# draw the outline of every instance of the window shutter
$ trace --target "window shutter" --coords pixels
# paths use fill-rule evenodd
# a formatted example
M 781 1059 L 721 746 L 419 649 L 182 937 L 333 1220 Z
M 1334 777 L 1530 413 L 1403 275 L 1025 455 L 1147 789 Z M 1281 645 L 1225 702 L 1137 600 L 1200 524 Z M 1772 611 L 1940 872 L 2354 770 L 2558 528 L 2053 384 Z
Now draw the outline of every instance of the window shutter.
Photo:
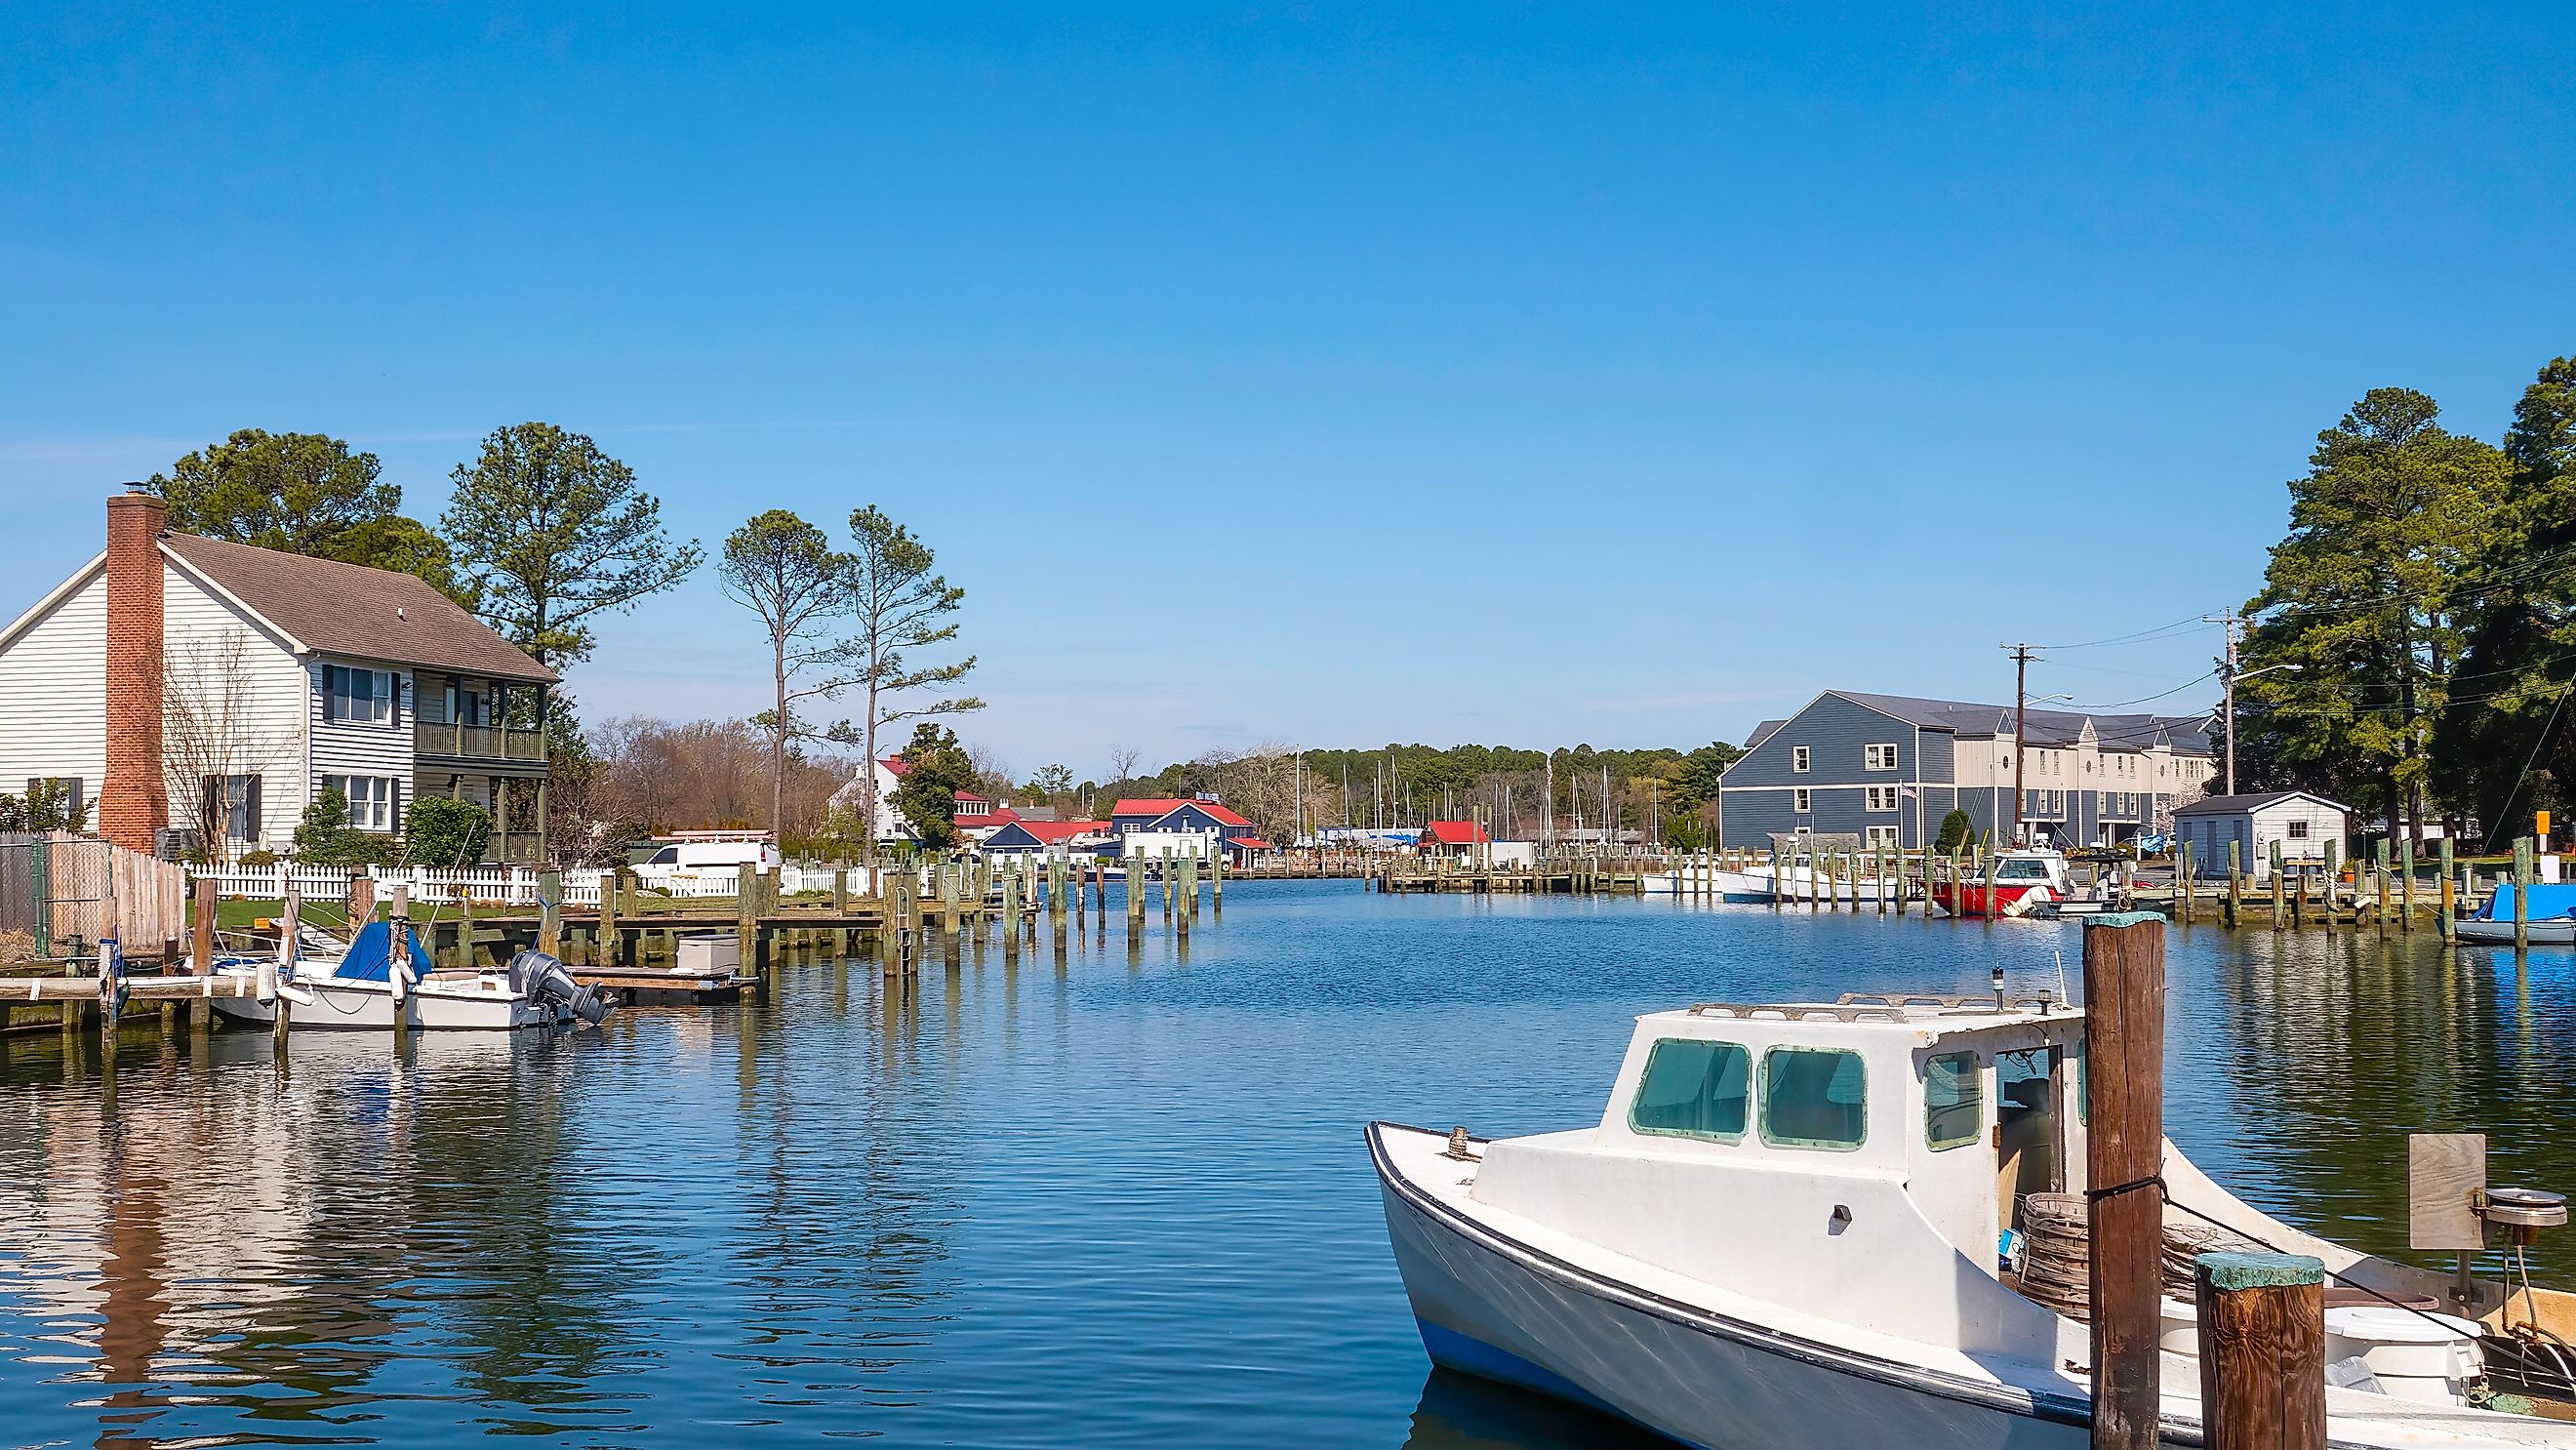
M 395 672 L 389 677 L 392 682 L 392 700 L 389 714 L 391 723 L 398 727 L 403 723 L 403 699 L 408 678 L 400 672 Z
M 402 812 L 404 782 L 399 776 L 389 780 L 389 830 L 399 834 L 403 829 L 404 824 Z
M 261 775 L 253 774 L 247 778 L 245 795 L 248 820 L 248 839 L 259 840 L 262 836 Z
M 323 718 L 327 721 L 338 717 L 337 700 L 339 678 L 338 666 L 321 665 L 321 694 Z
M 199 821 L 213 823 L 216 840 L 200 842 L 201 847 L 211 850 L 218 848 L 223 832 L 223 780 L 221 776 L 207 775 L 201 781 L 201 798 L 202 806 Z

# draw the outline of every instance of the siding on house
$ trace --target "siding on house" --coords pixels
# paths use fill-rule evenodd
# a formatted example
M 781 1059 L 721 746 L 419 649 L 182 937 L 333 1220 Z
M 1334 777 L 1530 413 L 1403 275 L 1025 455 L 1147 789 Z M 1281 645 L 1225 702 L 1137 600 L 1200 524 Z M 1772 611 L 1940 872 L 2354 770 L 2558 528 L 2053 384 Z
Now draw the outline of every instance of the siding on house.
M 1827 693 L 1811 703 L 1728 768 L 1722 786 L 1722 835 L 1729 845 L 1760 848 L 1771 833 L 1795 831 L 1866 833 L 1869 827 L 1897 826 L 1902 844 L 1919 845 L 1924 827 L 1920 786 L 1927 739 L 1941 739 L 1946 763 L 1947 738 L 1840 696 Z M 1864 762 L 1870 746 L 1894 746 L 1894 768 L 1869 769 Z M 1870 789 L 1896 793 L 1895 809 L 1869 810 Z M 1795 770 L 1797 749 L 1808 750 L 1808 771 Z M 1809 792 L 1809 811 L 1796 811 L 1797 790 Z M 1915 799 L 1902 794 L 1908 785 L 1916 788 Z M 1937 830 L 1938 813 L 1929 822 Z
M 301 673 L 312 742 L 312 778 L 307 784 L 308 796 L 320 792 L 323 777 L 331 774 L 389 778 L 397 781 L 396 822 L 420 788 L 415 772 L 416 699 L 412 672 L 381 663 L 325 655 L 310 662 Z M 325 670 L 333 665 L 391 671 L 396 682 L 396 702 L 388 722 L 330 720 Z
M 164 560 L 165 689 L 194 696 L 212 706 L 230 693 L 238 705 L 229 761 L 219 773 L 257 776 L 260 780 L 260 816 L 253 844 L 275 848 L 288 842 L 309 798 L 306 727 L 302 709 L 303 674 L 286 640 L 211 591 L 186 570 Z M 173 826 L 193 826 L 202 780 L 177 779 L 192 763 L 177 759 L 165 739 L 165 771 Z
M 105 776 L 105 674 L 106 586 L 103 554 L 75 577 L 70 589 L 35 609 L 0 649 L 0 791 L 18 792 L 34 777 L 79 778 L 83 800 L 94 808 Z
M 2228 871 L 2228 845 L 2237 844 L 2240 867 L 2254 882 L 2269 883 L 2271 842 L 2281 842 L 2285 871 L 2321 870 L 2326 846 L 2332 842 L 2341 850 L 2349 813 L 2337 803 L 2297 792 L 2261 796 L 2220 797 L 2186 806 L 2176 814 L 2176 837 L 2192 846 L 2195 877 L 2224 880 Z M 2305 835 L 2292 837 L 2293 822 L 2305 825 Z

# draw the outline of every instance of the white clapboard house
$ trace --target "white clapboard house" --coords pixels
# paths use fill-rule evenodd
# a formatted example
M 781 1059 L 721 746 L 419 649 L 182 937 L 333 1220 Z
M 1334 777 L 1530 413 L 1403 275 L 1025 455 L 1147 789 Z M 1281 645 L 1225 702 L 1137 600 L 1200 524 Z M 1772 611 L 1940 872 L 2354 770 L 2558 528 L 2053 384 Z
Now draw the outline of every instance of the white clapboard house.
M 286 845 L 306 806 L 325 785 L 343 790 L 357 828 L 395 833 L 411 800 L 426 792 L 467 799 L 496 813 L 488 861 L 538 860 L 547 798 L 541 708 L 555 675 L 418 577 L 167 531 L 160 499 L 134 491 L 108 500 L 108 547 L 0 632 L 0 789 L 53 781 L 81 796 L 99 833 L 131 849 L 152 850 L 214 816 L 225 856 Z M 503 780 L 534 783 L 505 792 Z

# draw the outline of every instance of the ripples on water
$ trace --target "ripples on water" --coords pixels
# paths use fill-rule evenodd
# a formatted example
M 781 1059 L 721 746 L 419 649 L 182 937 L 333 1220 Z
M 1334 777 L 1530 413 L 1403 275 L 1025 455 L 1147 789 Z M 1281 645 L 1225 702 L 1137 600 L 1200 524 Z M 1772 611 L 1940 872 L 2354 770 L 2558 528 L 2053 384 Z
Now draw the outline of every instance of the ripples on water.
M 626 1010 L 600 1032 L 518 1042 L 426 1037 L 398 1064 L 384 1040 L 303 1035 L 281 1075 L 262 1035 L 217 1035 L 206 1049 L 130 1027 L 110 1077 L 90 1036 L 0 1038 L 0 1439 L 29 1444 L 447 1444 L 511 1433 L 582 1445 L 873 1438 L 900 1445 L 1631 1446 L 1625 1430 L 1426 1367 L 1388 1253 L 1358 1126 L 1373 1116 L 1508 1135 L 1594 1120 L 1636 1012 L 1688 1002 L 1887 989 L 1981 990 L 1998 960 L 2025 986 L 2080 972 L 2073 926 L 1937 923 L 1649 902 L 1369 897 L 1347 883 L 1240 883 L 1180 954 L 1158 921 L 1137 957 L 1118 934 L 1006 964 L 995 950 L 889 996 L 871 966 L 791 968 L 781 1001 L 738 1008 Z M 2573 964 L 2562 954 L 2442 953 L 2427 941 L 2200 929 L 2171 936 L 2170 1129 L 2212 1172 L 2283 1215 L 2378 1250 L 2403 1250 L 2405 1132 L 2478 1127 L 2493 1133 L 2497 1180 L 2576 1189 L 2576 1153 L 2560 1138 Z M 2545 1260 L 2564 1279 L 2576 1239 Z

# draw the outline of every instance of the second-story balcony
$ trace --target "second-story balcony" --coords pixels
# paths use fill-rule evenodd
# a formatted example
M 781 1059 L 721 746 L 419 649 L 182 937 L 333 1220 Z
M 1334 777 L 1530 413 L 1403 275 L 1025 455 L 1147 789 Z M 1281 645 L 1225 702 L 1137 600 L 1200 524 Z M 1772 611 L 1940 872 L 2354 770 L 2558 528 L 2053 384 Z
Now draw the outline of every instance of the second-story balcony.
M 546 759 L 544 732 L 534 728 L 485 726 L 423 721 L 415 724 L 415 752 L 421 756 L 463 761 L 542 765 Z

